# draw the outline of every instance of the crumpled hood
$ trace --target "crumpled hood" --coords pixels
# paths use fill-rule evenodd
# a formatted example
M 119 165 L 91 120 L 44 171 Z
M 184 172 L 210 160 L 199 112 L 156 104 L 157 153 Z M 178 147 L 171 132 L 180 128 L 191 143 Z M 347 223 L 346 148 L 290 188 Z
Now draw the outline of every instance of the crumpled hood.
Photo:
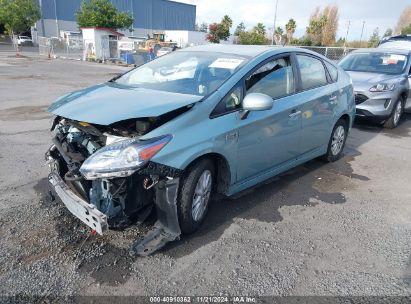
M 350 76 L 353 82 L 353 86 L 355 91 L 367 91 L 373 86 L 381 82 L 386 82 L 390 83 L 400 78 L 398 75 L 381 74 L 375 73 L 361 72 L 351 71 L 347 71 L 347 72 Z
M 132 118 L 151 117 L 155 117 L 196 102 L 201 100 L 202 96 L 182 94 L 139 88 L 126 87 L 113 83 L 108 82 L 103 84 L 98 85 L 64 95 L 54 102 L 48 109 L 50 113 L 67 118 L 79 121 L 102 125 L 109 125 L 116 122 Z

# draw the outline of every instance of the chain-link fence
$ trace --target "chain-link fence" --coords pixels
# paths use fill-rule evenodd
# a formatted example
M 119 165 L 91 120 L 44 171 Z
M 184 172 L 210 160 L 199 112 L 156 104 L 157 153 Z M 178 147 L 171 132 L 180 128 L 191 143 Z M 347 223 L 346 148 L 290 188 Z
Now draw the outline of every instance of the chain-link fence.
M 39 51 L 40 55 L 41 55 L 71 59 L 75 59 L 79 60 L 83 59 L 84 47 L 82 38 L 74 36 L 75 37 L 60 38 L 56 38 L 38 37 Z
M 90 51 L 88 46 L 86 46 L 81 36 L 69 36 L 64 38 L 54 38 L 38 37 L 39 49 L 40 55 L 80 60 L 86 58 L 91 58 L 97 54 Z M 334 61 L 339 61 L 346 55 L 355 49 L 354 48 L 336 47 L 325 47 L 303 46 L 297 46 L 295 47 L 304 48 L 316 52 Z M 100 48 L 104 56 L 99 56 L 105 59 L 104 60 L 121 57 L 117 49 L 117 40 L 108 40 L 106 41 L 102 41 Z
M 296 47 L 303 48 L 304 48 L 318 53 L 326 57 L 331 60 L 335 61 L 339 61 L 340 60 L 346 55 L 354 50 L 357 50 L 354 48 L 334 47 L 323 47 L 303 46 L 298 46 Z

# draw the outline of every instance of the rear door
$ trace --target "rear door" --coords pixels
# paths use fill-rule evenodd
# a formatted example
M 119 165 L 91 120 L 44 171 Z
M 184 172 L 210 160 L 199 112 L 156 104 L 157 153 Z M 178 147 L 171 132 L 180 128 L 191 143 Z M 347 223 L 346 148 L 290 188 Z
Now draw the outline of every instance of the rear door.
M 302 117 L 302 133 L 300 149 L 300 154 L 308 153 L 317 149 L 327 144 L 329 139 L 335 109 L 338 103 L 339 93 L 336 82 L 336 76 L 332 79 L 325 67 L 324 61 L 316 56 L 300 53 L 296 54 L 299 69 L 300 83 L 300 91 L 298 95 L 305 102 L 301 105 Z

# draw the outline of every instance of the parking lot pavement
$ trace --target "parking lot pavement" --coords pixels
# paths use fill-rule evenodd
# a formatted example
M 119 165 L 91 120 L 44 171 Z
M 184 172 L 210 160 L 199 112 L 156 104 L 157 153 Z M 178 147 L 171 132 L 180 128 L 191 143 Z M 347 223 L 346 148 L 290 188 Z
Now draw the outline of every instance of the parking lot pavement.
M 129 244 L 148 227 L 128 229 L 122 232 L 110 232 L 104 236 L 89 236 L 89 231 L 66 211 L 58 201 L 50 202 L 45 198 L 48 173 L 42 156 L 50 144 L 50 118 L 46 111 L 47 106 L 57 97 L 69 91 L 106 80 L 126 68 L 81 62 L 26 58 L 12 58 L 0 53 L 0 266 L 0 294 L 57 295 L 219 295 L 409 295 L 411 280 L 411 193 L 409 184 L 411 179 L 411 115 L 406 116 L 396 130 L 388 130 L 373 126 L 359 125 L 352 130 L 342 159 L 330 165 L 314 160 L 235 198 L 218 200 L 212 204 L 208 218 L 199 232 L 167 246 L 160 252 L 147 258 L 129 258 L 128 253 Z

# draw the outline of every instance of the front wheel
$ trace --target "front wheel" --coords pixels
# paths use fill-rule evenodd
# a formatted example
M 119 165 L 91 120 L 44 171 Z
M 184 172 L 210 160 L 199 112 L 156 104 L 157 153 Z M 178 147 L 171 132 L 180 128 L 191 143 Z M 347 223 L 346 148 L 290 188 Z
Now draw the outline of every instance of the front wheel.
M 202 159 L 189 168 L 182 179 L 179 196 L 178 205 L 178 214 L 181 231 L 186 234 L 192 233 L 197 230 L 204 219 L 207 213 L 214 181 L 214 174 L 215 170 L 212 161 L 208 159 Z
M 343 119 L 339 119 L 335 125 L 330 138 L 328 145 L 327 153 L 324 155 L 324 159 L 329 162 L 333 162 L 339 159 L 341 156 L 347 138 L 348 132 L 348 127 L 347 122 Z
M 384 127 L 392 129 L 397 127 L 400 121 L 403 111 L 403 101 L 401 97 L 396 103 L 390 116 L 384 124 Z

